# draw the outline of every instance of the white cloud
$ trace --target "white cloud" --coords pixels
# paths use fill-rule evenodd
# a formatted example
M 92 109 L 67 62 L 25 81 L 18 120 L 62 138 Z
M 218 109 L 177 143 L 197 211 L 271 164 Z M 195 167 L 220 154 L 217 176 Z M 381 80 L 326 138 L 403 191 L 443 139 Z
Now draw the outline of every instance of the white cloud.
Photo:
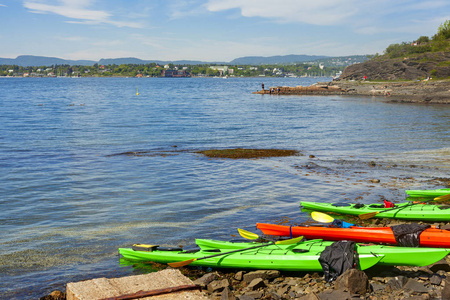
M 215 12 L 233 9 L 240 9 L 243 16 L 248 17 L 260 17 L 273 19 L 282 22 L 295 22 L 319 25 L 330 25 L 345 21 L 348 18 L 354 15 L 358 12 L 357 4 L 357 0 L 343 0 L 339 1 L 331 0 L 280 0 L 276 1 L 272 0 L 208 0 L 206 7 L 209 11 Z
M 24 1 L 24 7 L 29 9 L 31 12 L 44 14 L 51 13 L 63 16 L 76 21 L 68 21 L 68 23 L 86 24 L 90 25 L 101 24 L 107 24 L 119 27 L 141 28 L 143 26 L 139 23 L 133 22 L 116 21 L 111 19 L 112 15 L 105 11 L 88 9 L 87 7 L 91 5 L 92 0 L 60 0 L 60 5 L 54 5 L 31 1 Z

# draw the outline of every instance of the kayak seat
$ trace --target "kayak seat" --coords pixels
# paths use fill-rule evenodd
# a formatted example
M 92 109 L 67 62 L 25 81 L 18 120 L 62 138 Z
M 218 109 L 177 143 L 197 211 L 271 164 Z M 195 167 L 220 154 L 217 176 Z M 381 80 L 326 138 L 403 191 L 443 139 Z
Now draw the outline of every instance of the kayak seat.
M 292 249 L 292 252 L 297 253 L 305 253 L 310 251 L 307 249 Z
M 183 249 L 179 247 L 158 247 L 157 250 L 162 251 L 182 251 Z
M 385 208 L 384 204 L 372 204 L 368 206 L 371 208 Z
M 359 203 L 357 203 L 352 207 L 358 209 L 366 206 L 364 205 L 366 204 Z
M 442 210 L 449 209 L 450 209 L 450 206 L 446 205 L 441 205 L 437 207 Z
M 194 248 L 196 249 L 188 249 L 181 252 L 181 253 L 185 254 L 183 253 L 195 253 L 200 251 L 202 249 L 198 248 Z

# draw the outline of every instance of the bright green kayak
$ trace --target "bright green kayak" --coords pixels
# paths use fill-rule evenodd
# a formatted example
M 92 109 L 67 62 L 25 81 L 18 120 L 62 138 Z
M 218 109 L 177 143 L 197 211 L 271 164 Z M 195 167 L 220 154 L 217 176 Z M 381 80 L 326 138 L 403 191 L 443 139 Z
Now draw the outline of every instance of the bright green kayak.
M 411 197 L 417 198 L 419 197 L 428 198 L 432 198 L 450 194 L 450 188 L 444 188 L 444 189 L 424 190 L 406 190 L 405 193 Z
M 322 268 L 318 260 L 321 252 L 325 247 L 309 250 L 304 248 L 303 243 L 288 245 L 276 245 L 272 244 L 265 246 L 267 244 L 255 243 L 233 243 L 234 246 L 239 248 L 229 248 L 221 249 L 214 247 L 214 249 L 202 249 L 196 252 L 177 250 L 159 250 L 157 246 L 153 251 L 137 251 L 130 248 L 119 248 L 119 252 L 126 260 L 141 261 L 151 261 L 161 263 L 179 262 L 194 259 L 198 259 L 189 264 L 191 266 L 199 266 L 223 268 L 248 269 L 268 269 L 284 271 L 322 271 Z M 360 269 L 363 270 L 371 267 L 383 259 L 383 254 L 374 253 L 360 254 L 359 261 Z M 225 247 L 226 242 L 207 240 L 195 240 L 202 245 L 208 241 Z M 213 255 L 250 247 L 256 248 L 217 256 Z M 205 259 L 202 258 L 207 256 L 215 256 Z
M 194 252 L 177 249 L 164 250 L 155 246 L 151 251 L 134 250 L 130 248 L 119 248 L 119 253 L 126 259 L 136 261 L 150 261 L 164 263 L 180 262 L 190 260 L 195 260 L 188 265 L 224 268 L 249 269 L 272 269 L 284 271 L 323 271 L 318 259 L 325 248 L 333 243 L 320 240 L 314 240 L 288 245 L 279 245 L 250 242 L 241 243 L 211 240 L 197 239 L 196 243 L 201 249 Z M 449 254 L 450 250 L 442 248 L 416 248 L 357 244 L 356 249 L 359 255 L 359 262 L 361 271 L 376 264 L 387 265 L 396 265 L 423 266 L 435 263 Z
M 384 204 L 360 204 L 338 203 L 326 203 L 301 201 L 301 206 L 305 209 L 312 211 L 334 212 L 340 214 L 359 215 L 369 213 L 381 212 L 374 216 L 374 218 L 389 218 L 424 221 L 450 221 L 450 206 L 425 204 L 417 204 L 411 205 L 411 202 L 396 204 L 394 205 L 398 209 L 384 208 Z
M 450 249 L 442 248 L 417 248 L 393 246 L 370 244 L 356 244 L 356 250 L 360 256 L 373 255 L 382 255 L 382 259 L 376 265 L 401 266 L 426 266 L 434 263 L 442 259 L 450 253 Z M 219 248 L 225 251 L 228 250 L 250 247 L 256 243 L 238 243 L 209 240 L 197 239 L 196 242 L 199 247 L 204 250 L 211 249 L 215 249 Z M 299 249 L 319 255 L 325 248 L 334 243 L 331 241 L 315 240 L 311 240 L 295 244 L 293 249 Z M 289 248 L 290 245 L 276 245 L 276 246 L 284 249 Z

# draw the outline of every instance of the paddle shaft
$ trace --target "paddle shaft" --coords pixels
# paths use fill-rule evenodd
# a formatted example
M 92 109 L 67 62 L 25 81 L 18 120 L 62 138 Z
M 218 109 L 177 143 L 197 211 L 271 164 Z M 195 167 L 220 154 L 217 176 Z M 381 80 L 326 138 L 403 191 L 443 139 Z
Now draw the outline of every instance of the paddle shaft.
M 215 257 L 232 253 L 239 252 L 243 251 L 248 250 L 259 248 L 267 246 L 272 245 L 275 243 L 273 242 L 269 242 L 271 243 L 267 243 L 259 245 L 258 245 L 251 247 L 240 249 L 235 250 L 221 253 L 216 254 L 208 256 L 202 257 L 203 258 L 198 258 L 195 260 L 199 260 Z
M 432 199 L 431 199 L 419 202 L 420 203 L 410 203 L 404 206 L 400 207 L 396 207 L 388 209 L 382 211 L 367 213 L 358 215 L 359 218 L 362 219 L 368 219 L 373 217 L 377 215 L 378 214 L 383 213 L 389 211 L 396 210 L 400 210 L 413 205 L 421 204 L 429 202 L 435 200 L 436 198 Z
M 238 252 L 254 249 L 272 245 L 275 243 L 273 242 L 269 242 L 271 243 L 267 243 L 250 247 L 221 253 L 216 254 L 203 257 L 199 258 L 196 258 L 184 261 L 178 262 L 168 263 L 169 266 L 174 267 L 182 267 L 188 265 L 193 262 L 196 261 L 219 256 Z

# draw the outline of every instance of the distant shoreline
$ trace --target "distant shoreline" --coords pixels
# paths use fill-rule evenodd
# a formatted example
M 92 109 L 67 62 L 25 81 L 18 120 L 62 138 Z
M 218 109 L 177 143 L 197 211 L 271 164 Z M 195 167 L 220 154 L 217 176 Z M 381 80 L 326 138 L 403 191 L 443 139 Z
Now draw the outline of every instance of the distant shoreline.
M 385 97 L 385 102 L 410 103 L 441 104 L 450 104 L 450 80 L 436 80 L 432 79 L 427 81 L 387 81 L 383 82 L 377 81 L 350 81 L 338 80 L 330 82 L 326 82 L 318 83 L 310 87 L 270 87 L 267 89 L 258 91 L 252 93 L 257 94 L 292 95 L 329 95 L 380 96 Z

